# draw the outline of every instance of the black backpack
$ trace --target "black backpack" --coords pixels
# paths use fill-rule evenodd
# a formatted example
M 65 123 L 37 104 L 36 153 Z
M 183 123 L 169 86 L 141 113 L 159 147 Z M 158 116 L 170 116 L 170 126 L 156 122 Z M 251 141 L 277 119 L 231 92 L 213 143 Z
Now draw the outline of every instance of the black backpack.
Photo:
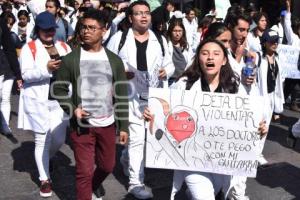
M 127 29 L 123 31 L 122 34 L 118 48 L 118 53 L 119 53 L 123 46 L 124 46 L 128 32 L 129 29 Z M 163 40 L 161 35 L 155 32 L 154 33 L 161 47 L 163 57 L 164 55 L 165 57 L 165 50 L 163 44 Z

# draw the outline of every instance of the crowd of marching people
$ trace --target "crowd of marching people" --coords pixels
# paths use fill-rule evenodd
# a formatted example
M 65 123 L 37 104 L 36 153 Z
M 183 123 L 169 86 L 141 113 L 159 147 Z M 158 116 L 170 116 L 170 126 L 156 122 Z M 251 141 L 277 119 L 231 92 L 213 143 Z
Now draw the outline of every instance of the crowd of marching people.
M 0 104 L 1 116 L 0 132 L 8 137 L 13 135 L 9 122 L 11 107 L 10 98 L 14 83 L 19 92 L 18 128 L 33 131 L 35 147 L 34 155 L 39 175 L 41 197 L 48 197 L 52 196 L 52 185 L 50 173 L 52 158 L 66 140 L 67 134 L 70 137 L 76 163 L 76 199 L 81 200 L 101 199 L 106 194 L 102 184 L 105 179 L 114 169 L 116 152 L 115 143 L 117 136 L 124 147 L 120 161 L 125 175 L 129 177 L 128 192 L 138 199 L 154 198 L 152 192 L 144 183 L 146 122 L 153 119 L 153 115 L 147 104 L 149 87 L 158 88 L 166 87 L 175 89 L 260 96 L 264 96 L 264 118 L 260 122 L 258 130 L 263 144 L 271 122 L 280 123 L 285 104 L 292 110 L 300 112 L 299 101 L 299 79 L 286 78 L 282 76 L 282 66 L 277 51 L 280 43 L 300 48 L 300 19 L 296 19 L 292 14 L 291 0 L 285 0 L 285 8 L 278 17 L 277 23 L 271 25 L 268 14 L 250 4 L 247 8 L 235 3 L 228 8 L 226 17 L 218 18 L 214 8 L 200 20 L 198 10 L 191 4 L 179 5 L 172 0 L 164 0 L 161 5 L 154 8 L 145 0 L 108 2 L 84 0 L 77 0 L 66 2 L 55 0 L 45 0 L 43 7 L 38 13 L 33 0 L 0 0 L 1 5 L 0 30 L 0 92 L 1 100 Z M 212 200 L 221 192 L 225 199 L 236 200 L 250 199 L 245 195 L 247 177 L 223 175 L 214 173 L 174 170 L 173 183 L 170 198 L 173 200 L 185 181 L 189 198 L 197 200 Z M 289 147 L 294 147 L 297 139 L 300 135 L 300 120 L 290 128 L 287 140 Z M 268 162 L 261 153 L 256 157 L 260 165 L 264 165 Z M 298 70 L 300 62 L 299 55 L 298 62 Z

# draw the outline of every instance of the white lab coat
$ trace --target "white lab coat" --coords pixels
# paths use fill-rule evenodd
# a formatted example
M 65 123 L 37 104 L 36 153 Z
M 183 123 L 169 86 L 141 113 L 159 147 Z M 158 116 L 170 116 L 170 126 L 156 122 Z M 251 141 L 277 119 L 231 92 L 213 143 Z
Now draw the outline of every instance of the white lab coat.
M 272 26 L 271 29 L 277 32 L 279 37 L 279 44 L 282 44 L 284 35 L 284 29 L 281 22 L 279 22 L 279 23 Z
M 259 52 L 263 51 L 262 50 L 262 49 L 259 37 L 254 34 L 252 30 L 248 35 L 247 38 L 247 44 L 250 51 Z
M 237 61 L 232 54 L 231 50 L 229 48 L 228 53 L 228 59 L 231 66 L 234 72 L 236 72 L 241 78 L 242 72 L 242 70 L 245 66 L 244 58 L 242 58 L 240 62 Z
M 182 53 L 187 64 L 186 68 L 190 65 L 195 54 L 190 46 L 187 51 L 187 49 L 185 49 Z M 174 49 L 173 46 L 172 42 L 169 41 L 168 44 L 168 50 L 171 57 L 172 59 Z
M 165 52 L 165 56 L 163 57 L 160 44 L 157 38 L 153 32 L 149 29 L 149 36 L 147 50 L 146 48 L 147 66 L 148 72 L 151 73 L 157 68 L 164 68 L 167 74 L 167 78 L 170 78 L 174 72 L 175 68 L 173 64 L 172 59 L 168 51 L 168 46 L 165 38 L 162 38 Z M 113 35 L 108 44 L 107 48 L 118 55 L 122 60 L 124 64 L 125 70 L 126 72 L 132 68 L 137 69 L 137 60 L 136 56 L 137 54 L 137 50 L 134 35 L 131 27 L 128 32 L 126 40 L 119 53 L 118 49 L 122 34 L 121 30 L 114 35 Z M 130 92 L 133 94 L 129 94 L 129 122 L 141 124 L 142 114 L 145 108 L 139 104 L 143 104 L 139 98 L 139 94 Z M 129 81 L 132 83 L 134 81 Z
M 26 42 L 28 42 L 32 40 L 31 38 L 34 27 L 34 24 L 33 24 L 29 22 L 27 23 L 26 32 Z M 14 32 L 19 36 L 20 40 L 21 40 L 21 39 L 18 32 L 18 25 L 19 24 L 15 23 L 12 28 L 13 33 Z
M 274 93 L 274 99 L 270 99 L 271 98 L 269 94 L 268 93 L 267 85 L 267 81 L 268 63 L 267 58 L 261 56 L 261 63 L 257 70 L 258 70 L 257 74 L 258 78 L 258 84 L 260 92 L 260 93 L 265 99 L 269 99 L 269 101 L 272 102 L 270 105 L 271 106 L 270 111 L 267 118 L 270 120 L 273 112 L 279 113 L 283 112 L 284 97 L 283 92 L 283 83 L 281 75 L 281 68 L 280 63 L 277 56 L 275 59 L 278 65 L 278 74 L 276 80 L 276 85 Z M 256 59 L 256 64 L 258 64 L 258 59 Z
M 291 20 L 291 13 L 289 12 L 287 12 L 284 18 L 284 31 L 289 45 L 296 46 L 294 47 L 299 47 L 300 45 L 300 40 L 299 36 L 294 33 L 292 29 Z
M 185 28 L 186 33 L 186 37 L 189 45 L 193 50 L 195 52 L 197 47 L 200 42 L 200 39 L 197 32 L 198 28 L 198 25 L 197 18 L 196 18 L 192 20 L 194 21 L 190 22 L 184 17 L 182 20 L 183 24 Z
M 20 58 L 20 62 L 22 78 L 24 82 L 20 94 L 19 105 L 18 128 L 21 128 L 25 130 L 31 130 L 38 133 L 46 133 L 50 128 L 48 117 L 49 117 L 48 102 L 49 88 L 50 78 L 52 75 L 47 69 L 47 62 L 51 59 L 47 51 L 39 39 L 35 40 L 36 50 L 35 60 L 31 51 L 28 44 L 24 45 L 21 52 Z M 72 50 L 68 47 L 67 51 L 63 48 L 60 42 L 56 42 L 55 46 L 58 52 L 61 56 L 65 55 Z M 63 112 L 60 112 L 62 116 L 57 116 L 63 118 Z M 59 106 L 58 102 L 55 103 Z

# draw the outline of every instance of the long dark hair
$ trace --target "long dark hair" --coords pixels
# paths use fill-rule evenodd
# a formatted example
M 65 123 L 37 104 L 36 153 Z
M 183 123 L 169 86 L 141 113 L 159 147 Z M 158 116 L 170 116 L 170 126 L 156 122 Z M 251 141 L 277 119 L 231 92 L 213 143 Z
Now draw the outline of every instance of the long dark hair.
M 269 22 L 268 15 L 264 12 L 259 12 L 257 13 L 253 16 L 253 20 L 257 25 L 253 30 L 254 31 L 252 31 L 255 36 L 258 37 L 257 33 L 258 24 L 261 18 L 264 17 L 265 17 L 267 22 L 267 26 L 266 29 L 268 29 Z
M 3 20 L 4 18 L 4 21 L 7 25 L 8 23 L 8 19 L 12 19 L 13 21 L 13 25 L 16 21 L 16 19 L 14 15 L 10 12 L 3 12 L 0 16 Z
M 223 52 L 225 57 L 227 60 L 225 65 L 223 65 L 220 71 L 220 78 L 219 83 L 224 93 L 237 93 L 240 82 L 240 79 L 238 74 L 233 71 L 228 60 L 228 54 L 226 49 L 222 43 L 216 40 L 212 39 L 208 39 L 201 42 L 196 51 L 195 57 L 192 64 L 188 67 L 188 68 L 179 78 L 183 77 L 187 77 L 186 84 L 187 84 L 186 88 L 191 88 L 191 87 L 198 79 L 202 79 L 205 78 L 204 73 L 201 68 L 199 60 L 199 57 L 200 51 L 205 44 L 210 43 L 214 43 L 220 46 Z
M 204 40 L 211 39 L 215 39 L 225 32 L 228 31 L 230 31 L 228 27 L 224 23 L 220 22 L 214 22 L 216 23 L 212 23 L 208 28 L 203 38 Z
M 183 34 L 179 42 L 180 46 L 181 48 L 182 46 L 182 51 L 186 49 L 188 50 L 188 45 L 186 37 L 186 31 L 181 18 L 175 18 L 175 17 L 170 20 L 169 27 L 167 33 L 167 39 L 168 41 L 172 41 L 172 35 L 173 29 L 177 26 L 181 27 L 183 31 Z

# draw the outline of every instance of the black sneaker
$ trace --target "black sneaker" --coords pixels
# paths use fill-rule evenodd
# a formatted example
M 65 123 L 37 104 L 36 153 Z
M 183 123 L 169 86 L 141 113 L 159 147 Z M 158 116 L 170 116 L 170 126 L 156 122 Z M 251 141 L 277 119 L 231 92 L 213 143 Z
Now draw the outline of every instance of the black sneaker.
M 297 138 L 293 135 L 292 130 L 292 126 L 290 126 L 288 130 L 287 142 L 287 146 L 291 148 L 294 148 L 296 145 Z
M 105 196 L 105 190 L 102 184 L 97 188 L 97 189 L 93 191 L 93 192 L 97 198 L 101 198 Z

